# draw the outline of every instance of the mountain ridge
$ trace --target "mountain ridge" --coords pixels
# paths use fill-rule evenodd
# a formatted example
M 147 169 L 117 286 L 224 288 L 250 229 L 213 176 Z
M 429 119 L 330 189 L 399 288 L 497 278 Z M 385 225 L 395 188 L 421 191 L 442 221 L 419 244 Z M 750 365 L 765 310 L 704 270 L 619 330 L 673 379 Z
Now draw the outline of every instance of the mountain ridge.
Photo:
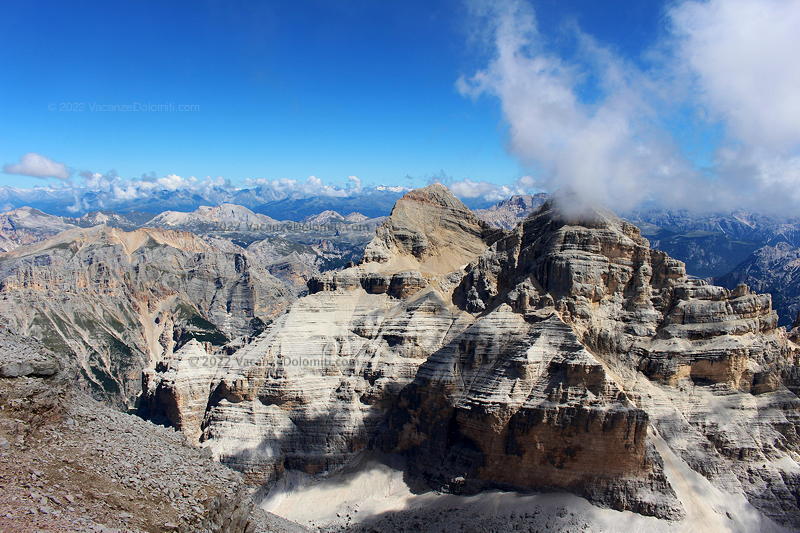
M 698 511 L 724 520 L 712 507 L 699 511 L 693 503 L 699 495 L 678 482 L 684 471 L 693 472 L 709 486 L 742 500 L 767 523 L 800 524 L 800 510 L 791 503 L 800 486 L 800 470 L 794 458 L 800 443 L 790 436 L 800 426 L 796 336 L 779 327 L 768 295 L 755 294 L 743 286 L 728 290 L 688 276 L 683 263 L 651 248 L 636 226 L 600 209 L 582 216 L 565 216 L 549 201 L 511 231 L 492 230 L 441 186 L 406 193 L 377 232 L 358 265 L 312 278 L 306 295 L 235 356 L 200 369 L 180 365 L 192 355 L 178 352 L 169 370 L 150 374 L 144 400 L 150 413 L 170 417 L 182 431 L 256 484 L 270 484 L 290 469 L 318 475 L 338 469 L 361 451 L 376 448 L 408 458 L 410 474 L 434 489 L 469 493 L 495 487 L 520 490 L 570 490 L 599 505 L 675 521 L 696 519 Z M 745 521 L 742 509 L 727 508 L 729 515 Z M 753 464 L 759 464 L 759 481 L 751 477 Z M 446 261 L 425 262 L 442 254 L 452 256 Z M 724 418 L 725 425 L 703 423 Z

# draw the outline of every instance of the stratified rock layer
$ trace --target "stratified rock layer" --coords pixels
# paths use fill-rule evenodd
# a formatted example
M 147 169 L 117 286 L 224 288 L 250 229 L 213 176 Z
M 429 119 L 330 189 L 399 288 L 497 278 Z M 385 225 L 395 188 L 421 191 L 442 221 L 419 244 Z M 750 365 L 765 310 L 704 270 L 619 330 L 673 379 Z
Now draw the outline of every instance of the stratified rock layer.
M 191 338 L 221 346 L 236 338 L 259 334 L 270 319 L 282 311 L 291 299 L 291 293 L 262 267 L 251 263 L 246 255 L 216 247 L 190 233 L 151 229 L 128 232 L 105 226 L 91 228 L 70 230 L 45 241 L 17 249 L 0 257 L 0 317 L 16 332 L 35 337 L 57 352 L 71 354 L 79 363 L 83 380 L 99 395 L 117 404 L 132 406 L 141 388 L 141 372 Z
M 440 186 L 433 186 L 402 199 L 370 247 L 369 260 L 358 266 L 321 275 L 309 281 L 310 295 L 296 302 L 288 313 L 278 318 L 258 339 L 228 357 L 215 357 L 202 369 L 186 361 L 198 355 L 198 347 L 185 347 L 147 377 L 143 404 L 148 406 L 149 417 L 169 420 L 188 435 L 205 443 L 225 462 L 247 473 L 252 481 L 267 482 L 288 467 L 317 473 L 345 463 L 354 453 L 366 447 L 399 390 L 413 379 L 420 363 L 472 320 L 470 315 L 451 304 L 449 294 L 459 277 L 451 277 L 452 264 L 464 265 L 477 257 L 496 234 Z M 465 231 L 467 239 L 453 238 Z
M 797 398 L 789 389 L 796 388 L 797 347 L 779 327 L 768 296 L 753 294 L 743 286 L 731 291 L 686 277 L 683 264 L 649 248 L 635 227 L 601 211 L 569 218 L 548 203 L 469 266 L 454 296 L 459 305 L 479 315 L 476 325 L 488 320 L 507 325 L 510 320 L 492 318 L 511 311 L 523 325 L 512 330 L 567 328 L 559 337 L 564 344 L 572 335 L 587 354 L 579 371 L 568 371 L 572 350 L 563 345 L 555 350 L 566 362 L 550 361 L 545 379 L 530 389 L 529 370 L 508 372 L 519 361 L 520 348 L 498 351 L 503 356 L 493 362 L 491 344 L 473 348 L 463 336 L 446 349 L 432 355 L 402 395 L 399 406 L 390 419 L 390 442 L 448 483 L 475 480 L 485 484 L 508 483 L 516 487 L 565 486 L 618 507 L 664 516 L 676 514 L 655 450 L 634 444 L 663 439 L 692 467 L 705 474 L 696 455 L 720 462 L 714 469 L 726 490 L 745 494 L 755 506 L 780 522 L 797 524 L 800 517 L 797 506 Z M 718 405 L 728 422 L 723 425 L 707 424 L 714 409 L 706 406 L 701 416 L 676 425 L 697 398 L 684 392 L 687 384 L 706 395 L 708 403 Z M 494 409 L 508 417 L 506 422 L 482 414 L 487 404 L 472 399 L 521 388 L 526 400 L 518 410 L 511 394 Z M 786 486 L 785 494 L 795 494 L 777 509 L 750 484 L 755 467 L 767 486 Z M 519 446 L 517 417 L 533 408 L 524 418 L 544 421 L 526 447 Z M 755 437 L 747 434 L 747 426 L 762 428 Z M 686 442 L 705 443 L 703 453 Z M 472 359 L 481 361 L 476 379 Z M 619 492 L 603 491 L 600 487 L 616 487 Z M 525 368 L 534 360 L 528 351 Z M 752 406 L 745 416 L 740 405 Z M 619 408 L 630 405 L 624 417 Z M 464 461 L 463 449 L 472 450 Z M 480 339 L 493 339 L 484 331 Z M 581 398 L 577 412 L 574 399 Z
M 687 277 L 683 264 L 650 247 L 636 227 L 600 210 L 569 217 L 548 202 L 511 232 L 492 230 L 438 184 L 405 195 L 376 234 L 360 265 L 311 279 L 309 292 L 253 342 L 232 355 L 213 359 L 201 369 L 185 364 L 191 350 L 175 353 L 175 361 L 148 377 L 146 395 L 178 427 L 257 483 L 269 481 L 288 468 L 317 474 L 339 466 L 370 444 L 409 456 L 412 472 L 438 488 L 468 492 L 491 486 L 521 489 L 568 489 L 604 505 L 672 519 L 694 513 L 680 468 L 692 468 L 730 495 L 745 497 L 765 515 L 785 524 L 800 525 L 798 505 L 797 368 L 798 347 L 777 324 L 769 298 L 740 287 L 731 291 Z

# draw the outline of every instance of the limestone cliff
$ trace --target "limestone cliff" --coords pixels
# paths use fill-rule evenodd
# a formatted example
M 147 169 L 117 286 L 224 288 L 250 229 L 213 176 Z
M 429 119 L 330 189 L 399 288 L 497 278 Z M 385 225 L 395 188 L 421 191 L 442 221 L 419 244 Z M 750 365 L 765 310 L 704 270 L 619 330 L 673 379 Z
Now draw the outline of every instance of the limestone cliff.
M 675 520 L 695 512 L 683 473 L 692 469 L 730 497 L 745 499 L 767 517 L 795 527 L 800 525 L 798 459 L 797 346 L 778 325 L 768 296 L 753 294 L 744 286 L 730 291 L 687 277 L 683 263 L 652 249 L 636 227 L 602 210 L 569 217 L 547 202 L 511 232 L 490 229 L 439 184 L 404 195 L 368 246 L 360 265 L 312 278 L 308 292 L 252 343 L 229 356 L 202 359 L 197 346 L 185 348 L 147 378 L 145 396 L 154 414 L 167 420 L 257 483 L 269 482 L 288 468 L 317 473 L 332 470 L 371 445 L 408 456 L 412 473 L 437 488 L 466 493 L 488 487 L 571 490 L 603 505 Z
M 441 186 L 432 186 L 404 197 L 378 232 L 363 263 L 341 271 L 325 273 L 309 281 L 310 295 L 297 301 L 287 314 L 277 318 L 259 338 L 230 356 L 207 358 L 203 369 L 188 361 L 202 355 L 189 346 L 147 378 L 144 402 L 151 418 L 170 421 L 188 435 L 210 447 L 219 459 L 247 473 L 252 481 L 267 482 L 288 467 L 317 473 L 343 464 L 356 452 L 366 447 L 398 391 L 413 379 L 419 364 L 472 321 L 470 315 L 453 305 L 449 295 L 460 276 L 451 274 L 451 265 L 463 265 L 475 259 L 498 234 L 479 221 Z
M 751 503 L 776 520 L 797 525 L 800 515 L 797 505 L 798 458 L 796 376 L 798 348 L 779 327 L 768 296 L 752 294 L 744 285 L 731 292 L 687 277 L 682 263 L 650 248 L 634 226 L 600 210 L 570 219 L 548 203 L 467 267 L 453 298 L 478 318 L 469 330 L 427 360 L 389 418 L 391 446 L 412 455 L 419 470 L 444 484 L 509 485 L 516 487 L 566 487 L 613 506 L 660 516 L 679 516 L 657 444 L 663 441 L 688 464 L 728 491 L 746 495 Z
M 91 228 L 69 230 L 45 241 L 17 249 L 0 257 L 0 316 L 14 331 L 41 339 L 50 349 L 73 355 L 79 362 L 82 378 L 100 396 L 120 405 L 132 406 L 140 390 L 141 372 L 191 338 L 220 346 L 240 337 L 257 335 L 266 323 L 283 310 L 291 296 L 285 286 L 241 253 L 224 251 L 189 233 L 152 229 L 144 229 L 128 232 L 105 226 Z

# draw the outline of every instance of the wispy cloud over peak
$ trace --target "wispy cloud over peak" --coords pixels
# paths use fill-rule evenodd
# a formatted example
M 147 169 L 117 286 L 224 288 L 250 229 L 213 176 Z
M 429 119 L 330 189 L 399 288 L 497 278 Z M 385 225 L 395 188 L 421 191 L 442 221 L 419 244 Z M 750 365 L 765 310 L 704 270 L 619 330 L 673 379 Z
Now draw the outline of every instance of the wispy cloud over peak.
M 483 12 L 494 29 L 495 55 L 486 68 L 458 81 L 457 86 L 462 93 L 474 97 L 487 93 L 499 98 L 509 129 L 509 148 L 527 167 L 536 169 L 541 186 L 546 189 L 567 191 L 576 200 L 605 204 L 620 209 L 627 209 L 643 201 L 654 188 L 662 188 L 661 182 L 674 178 L 671 174 L 679 168 L 672 146 L 659 134 L 650 100 L 644 97 L 646 88 L 640 73 L 574 26 L 574 36 L 579 53 L 573 58 L 564 58 L 549 50 L 547 42 L 538 30 L 533 8 L 521 2 L 501 2 L 493 11 Z M 589 74 L 595 81 L 593 102 L 586 102 L 581 97 L 581 90 Z
M 600 204 L 623 211 L 650 200 L 669 207 L 686 207 L 705 210 L 772 205 L 775 209 L 792 210 L 800 199 L 798 167 L 800 148 L 800 69 L 794 68 L 796 50 L 800 49 L 800 3 L 789 0 L 736 0 L 684 1 L 668 5 L 664 38 L 636 63 L 619 56 L 614 50 L 572 24 L 567 35 L 558 35 L 558 42 L 538 29 L 535 10 L 527 2 L 508 0 L 472 9 L 490 30 L 488 45 L 494 52 L 485 67 L 455 83 L 462 95 L 473 98 L 489 95 L 498 99 L 508 127 L 508 149 L 529 169 L 541 188 L 569 195 L 571 205 Z M 700 129 L 722 128 L 723 132 L 711 169 L 699 167 L 680 145 L 675 122 L 694 120 Z

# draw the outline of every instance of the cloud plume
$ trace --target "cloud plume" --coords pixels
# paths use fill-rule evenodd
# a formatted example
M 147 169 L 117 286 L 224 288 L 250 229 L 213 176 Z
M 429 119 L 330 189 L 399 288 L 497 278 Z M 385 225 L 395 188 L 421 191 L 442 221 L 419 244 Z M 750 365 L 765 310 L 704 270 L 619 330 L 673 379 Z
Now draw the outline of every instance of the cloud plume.
M 538 29 L 534 8 L 520 0 L 472 6 L 472 11 L 491 31 L 486 34 L 493 54 L 485 67 L 457 81 L 457 89 L 467 97 L 495 96 L 499 101 L 508 127 L 508 148 L 532 173 L 541 187 L 569 197 L 571 205 L 579 209 L 588 204 L 602 204 L 623 211 L 652 200 L 668 207 L 719 209 L 768 203 L 787 210 L 797 205 L 800 162 L 800 69 L 793 68 L 795 50 L 800 49 L 800 3 L 788 0 L 711 0 L 707 2 L 686 1 L 670 5 L 667 12 L 668 27 L 664 41 L 655 44 L 646 68 L 623 58 L 573 24 L 568 34 L 569 46 L 556 45 Z M 721 127 L 724 134 L 715 152 L 713 169 L 701 169 L 680 149 L 669 122 L 680 113 L 687 113 L 703 128 Z

